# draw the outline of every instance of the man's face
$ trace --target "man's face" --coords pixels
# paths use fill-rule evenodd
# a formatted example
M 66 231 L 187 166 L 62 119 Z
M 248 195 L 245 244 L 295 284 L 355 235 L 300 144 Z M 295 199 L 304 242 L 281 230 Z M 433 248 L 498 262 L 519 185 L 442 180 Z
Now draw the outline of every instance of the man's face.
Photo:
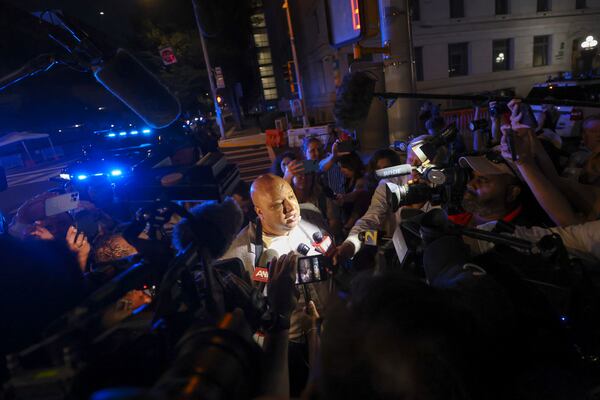
M 274 235 L 285 235 L 299 224 L 300 218 L 300 211 L 297 199 L 290 185 L 281 179 L 271 181 L 268 185 L 261 186 L 261 190 L 256 192 L 255 208 L 258 216 L 260 217 L 265 232 Z
M 319 145 L 320 144 L 315 141 L 311 141 L 308 145 L 306 149 L 305 158 L 308 160 L 313 160 L 318 161 L 319 159 Z
M 391 160 L 387 158 L 380 158 L 376 163 L 376 169 L 381 169 L 386 168 L 394 166 L 393 165 Z
M 463 196 L 462 205 L 465 211 L 481 216 L 492 215 L 498 213 L 504 213 L 509 212 L 509 204 L 516 199 L 520 191 L 514 189 L 518 187 L 511 176 L 505 174 L 491 175 L 483 175 L 473 170 L 473 176 L 467 185 L 467 189 Z
M 410 147 L 407 153 L 407 158 L 406 163 L 414 167 L 418 167 L 422 164 L 420 160 Z M 410 179 L 414 181 L 419 181 L 420 177 L 420 175 L 417 171 L 413 170 L 410 176 Z
M 582 138 L 583 142 L 586 147 L 594 152 L 600 151 L 600 121 L 596 120 L 591 120 L 586 123 L 583 127 L 583 133 Z

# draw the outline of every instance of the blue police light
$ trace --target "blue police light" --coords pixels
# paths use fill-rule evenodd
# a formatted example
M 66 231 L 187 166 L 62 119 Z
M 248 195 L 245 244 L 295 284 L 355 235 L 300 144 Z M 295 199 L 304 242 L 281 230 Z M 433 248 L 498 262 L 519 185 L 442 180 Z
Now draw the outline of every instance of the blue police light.
M 123 171 L 119 169 L 115 169 L 113 170 L 112 170 L 110 174 L 112 175 L 110 176 L 116 177 L 121 176 L 123 172 L 121 172 Z
M 132 135 L 137 135 L 139 132 L 137 130 L 133 130 L 129 133 Z
M 84 174 L 81 174 L 77 176 L 77 179 L 80 180 L 84 180 L 88 178 L 88 176 Z
M 119 136 L 126 136 L 127 134 L 127 132 L 123 131 L 119 133 Z
M 149 134 L 151 133 L 151 129 L 143 129 L 142 132 L 144 134 Z
M 110 133 L 106 136 L 108 137 L 112 137 L 110 138 L 115 137 L 116 137 L 116 134 L 114 133 Z

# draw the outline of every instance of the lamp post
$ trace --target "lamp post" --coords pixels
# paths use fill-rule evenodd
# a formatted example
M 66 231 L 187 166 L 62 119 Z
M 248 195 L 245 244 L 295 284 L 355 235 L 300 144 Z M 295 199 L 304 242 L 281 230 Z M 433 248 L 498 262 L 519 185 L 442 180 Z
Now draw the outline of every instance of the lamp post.
M 296 49 L 295 43 L 295 39 L 288 0 L 284 0 L 282 7 L 286 10 L 286 14 L 289 33 L 291 50 L 294 63 L 295 72 L 297 80 L 298 90 L 298 97 L 301 102 L 303 111 L 303 126 L 308 128 L 309 124 L 307 115 L 307 111 L 302 80 L 300 70 Z
M 593 61 L 596 55 L 597 51 L 598 41 L 591 35 L 589 35 L 580 43 L 581 51 L 582 69 L 583 73 L 592 75 L 593 70 Z

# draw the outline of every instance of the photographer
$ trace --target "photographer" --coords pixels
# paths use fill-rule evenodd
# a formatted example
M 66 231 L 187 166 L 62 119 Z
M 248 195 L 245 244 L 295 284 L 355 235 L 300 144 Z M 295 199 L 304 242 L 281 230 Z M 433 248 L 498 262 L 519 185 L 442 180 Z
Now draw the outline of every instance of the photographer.
M 551 160 L 531 128 L 520 123 L 522 116 L 514 112 L 511 122 L 512 126 L 506 125 L 502 127 L 503 136 L 501 150 L 505 158 L 516 158 L 516 164 L 520 173 L 533 192 L 538 202 L 557 225 L 562 226 L 576 225 L 583 222 L 596 220 L 600 214 L 600 188 L 590 185 L 585 185 L 559 176 Z M 514 154 L 513 156 L 509 142 L 511 139 L 514 144 Z

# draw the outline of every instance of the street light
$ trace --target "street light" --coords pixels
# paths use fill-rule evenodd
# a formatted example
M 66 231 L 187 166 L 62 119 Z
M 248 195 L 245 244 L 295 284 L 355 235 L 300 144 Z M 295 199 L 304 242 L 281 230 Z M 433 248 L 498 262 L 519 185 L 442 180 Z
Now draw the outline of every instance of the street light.
M 594 37 L 590 35 L 591 36 L 587 36 L 585 40 L 581 43 L 581 47 L 586 50 L 595 48 L 598 44 L 598 41 L 594 39 Z

